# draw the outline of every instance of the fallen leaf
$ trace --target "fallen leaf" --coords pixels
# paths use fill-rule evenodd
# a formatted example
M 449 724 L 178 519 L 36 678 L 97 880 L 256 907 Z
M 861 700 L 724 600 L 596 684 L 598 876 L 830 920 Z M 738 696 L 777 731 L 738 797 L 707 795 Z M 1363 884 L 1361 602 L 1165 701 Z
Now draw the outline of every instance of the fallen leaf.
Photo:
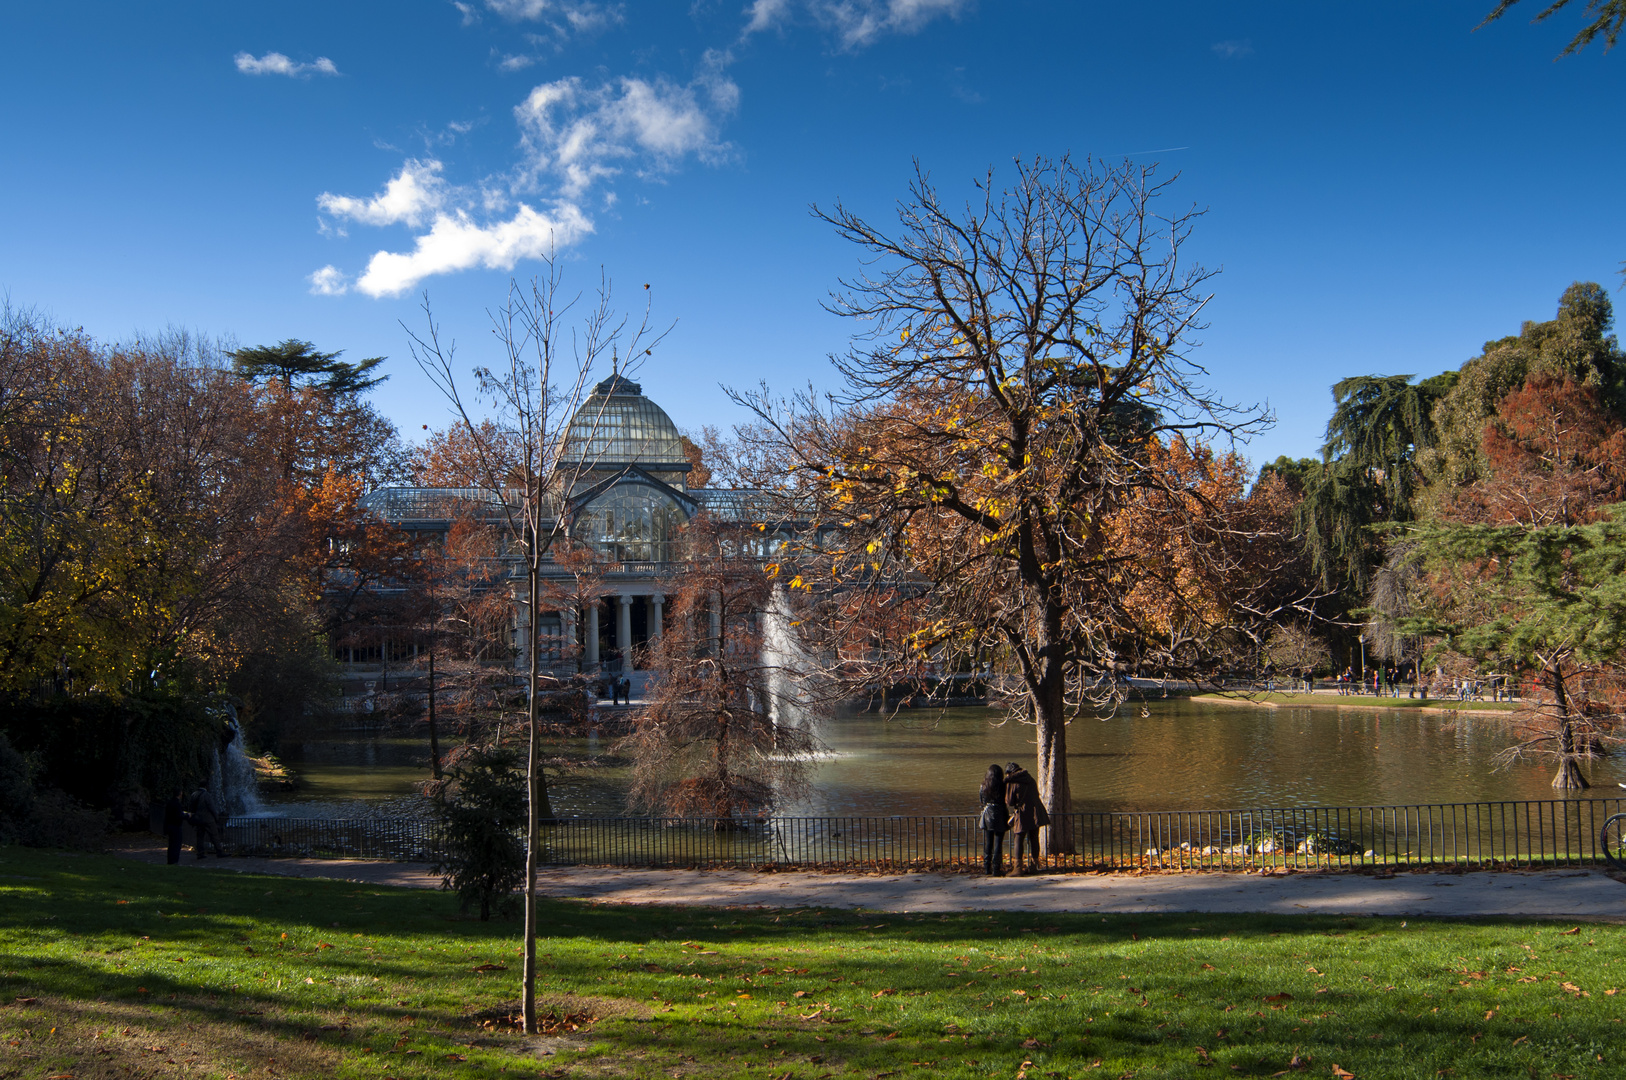
M 1354 1080 L 1355 1074 L 1342 1068 L 1337 1064 L 1332 1064 L 1332 1075 L 1340 1080 Z
M 476 973 L 497 970 L 507 970 L 506 966 L 492 963 L 486 963 L 473 968 L 472 971 Z
M 1282 1001 L 1288 1001 L 1293 1000 L 1293 996 L 1289 993 L 1283 992 L 1276 994 L 1267 996 L 1262 999 L 1267 1002 Z
M 872 994 L 872 998 L 878 998 L 889 995 L 894 995 L 897 993 L 896 989 L 890 988 L 885 988 Z

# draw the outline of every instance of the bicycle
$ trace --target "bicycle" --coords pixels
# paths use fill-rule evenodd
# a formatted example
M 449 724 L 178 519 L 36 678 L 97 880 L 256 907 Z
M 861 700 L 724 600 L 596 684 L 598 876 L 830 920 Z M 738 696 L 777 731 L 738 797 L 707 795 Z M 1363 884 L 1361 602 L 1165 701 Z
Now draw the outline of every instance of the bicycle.
M 1604 823 L 1600 831 L 1600 847 L 1607 862 L 1617 869 L 1626 870 L 1626 813 L 1612 815 Z M 1626 788 L 1626 783 L 1621 783 L 1619 787 Z

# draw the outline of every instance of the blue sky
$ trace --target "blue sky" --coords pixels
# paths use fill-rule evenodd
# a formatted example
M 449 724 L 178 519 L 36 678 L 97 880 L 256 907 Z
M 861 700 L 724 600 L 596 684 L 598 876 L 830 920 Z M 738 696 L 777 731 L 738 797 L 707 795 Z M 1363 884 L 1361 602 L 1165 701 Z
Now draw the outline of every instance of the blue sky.
M 1626 244 L 1619 178 L 1626 173 L 1626 56 L 1594 48 L 1556 61 L 1581 11 L 1529 26 L 1539 4 L 1473 33 L 1492 0 L 1391 3 L 1114 3 L 1023 0 L 702 0 L 656 3 L 519 0 L 134 4 L 58 2 L 0 11 L 0 292 L 107 339 L 176 326 L 253 345 L 298 336 L 355 358 L 387 354 L 392 377 L 375 399 L 409 437 L 447 421 L 445 407 L 409 361 L 401 320 L 416 324 L 423 289 L 471 366 L 491 349 L 484 315 L 551 230 L 575 284 L 592 286 L 602 265 L 629 304 L 651 283 L 656 315 L 679 323 L 641 379 L 682 427 L 741 420 L 717 384 L 822 385 L 851 328 L 819 305 L 858 257 L 807 212 L 836 199 L 879 219 L 905 189 L 915 157 L 954 195 L 989 167 L 1036 154 L 1134 158 L 1180 174 L 1172 200 L 1207 209 L 1189 250 L 1219 274 L 1199 355 L 1214 389 L 1235 402 L 1269 401 L 1280 422 L 1247 449 L 1254 461 L 1315 452 L 1330 408 L 1329 384 L 1349 374 L 1443 371 L 1530 318 L 1550 318 L 1560 290 L 1578 278 L 1617 287 Z

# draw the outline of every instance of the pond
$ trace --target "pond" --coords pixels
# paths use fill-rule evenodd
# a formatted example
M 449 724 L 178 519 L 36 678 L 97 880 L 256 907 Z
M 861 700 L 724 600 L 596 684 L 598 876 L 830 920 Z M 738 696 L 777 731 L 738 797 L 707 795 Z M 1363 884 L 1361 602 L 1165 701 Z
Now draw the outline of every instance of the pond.
M 1131 706 L 1111 720 L 1076 719 L 1067 732 L 1074 810 L 1169 810 L 1553 799 L 1551 765 L 1533 761 L 1498 772 L 1493 758 L 1511 739 L 1499 720 L 1398 710 L 1264 709 L 1174 700 Z M 1033 769 L 1033 729 L 1015 723 L 1000 725 L 987 709 L 963 708 L 900 713 L 889 720 L 867 713 L 831 720 L 822 731 L 830 752 L 815 764 L 812 795 L 784 809 L 788 815 L 932 815 L 974 812 L 978 782 L 989 763 L 1015 760 Z M 418 782 L 429 776 L 427 740 L 347 730 L 325 733 L 285 750 L 284 759 L 304 777 L 305 786 L 291 798 L 268 798 L 267 811 L 348 817 L 370 803 L 373 812 L 401 813 Z M 556 750 L 576 766 L 547 774 L 554 811 L 562 816 L 624 814 L 625 765 L 608 756 L 613 738 L 588 736 L 564 741 Z M 1612 757 L 1586 767 L 1598 795 L 1619 793 L 1615 783 L 1626 780 L 1626 759 Z

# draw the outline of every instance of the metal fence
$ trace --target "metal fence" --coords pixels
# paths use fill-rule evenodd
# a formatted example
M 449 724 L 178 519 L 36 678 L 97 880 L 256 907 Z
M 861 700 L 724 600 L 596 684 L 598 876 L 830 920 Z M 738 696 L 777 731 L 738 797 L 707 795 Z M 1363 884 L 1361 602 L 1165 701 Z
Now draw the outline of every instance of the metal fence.
M 237 854 L 294 857 L 360 858 L 428 862 L 435 862 L 444 848 L 443 831 L 438 822 L 398 818 L 356 819 L 342 820 L 287 817 L 254 817 L 233 819 L 224 831 L 224 840 Z
M 1606 861 L 1599 832 L 1607 819 L 1626 810 L 1626 799 L 1606 799 L 1200 811 L 1074 813 L 1055 816 L 1052 837 L 1071 831 L 1072 853 L 1047 856 L 1048 866 L 1066 869 L 1238 870 L 1289 867 L 1305 869 L 1400 866 L 1517 867 L 1585 866 Z M 542 827 L 542 864 L 638 867 L 793 867 L 926 869 L 981 865 L 984 839 L 974 816 L 778 817 L 750 821 L 620 817 L 555 819 Z M 439 823 L 406 819 L 329 820 L 293 818 L 248 818 L 229 825 L 226 838 L 239 853 L 434 861 L 444 847 Z

